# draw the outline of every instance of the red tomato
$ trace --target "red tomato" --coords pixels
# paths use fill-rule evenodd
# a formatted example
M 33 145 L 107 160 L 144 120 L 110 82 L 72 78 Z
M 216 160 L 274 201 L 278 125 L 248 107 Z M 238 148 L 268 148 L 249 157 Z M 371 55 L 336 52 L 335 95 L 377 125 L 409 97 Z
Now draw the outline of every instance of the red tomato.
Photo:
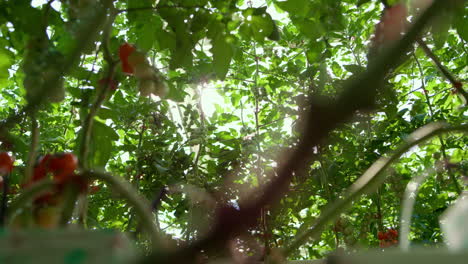
M 41 180 L 45 178 L 47 174 L 47 169 L 44 167 L 40 166 L 36 166 L 34 169 L 33 175 L 31 181 L 32 182 L 36 182 Z
M 6 152 L 1 152 L 0 155 L 0 174 L 6 174 L 11 172 L 14 166 L 13 167 L 14 159 Z
M 122 70 L 124 73 L 133 74 L 134 69 L 133 68 L 129 63 L 128 61 L 128 57 L 135 51 L 135 47 L 132 45 L 128 43 L 125 43 L 121 45 L 119 49 L 119 55 L 121 62 L 122 66 Z
M 387 234 L 387 235 L 389 238 L 389 240 L 392 240 L 397 238 L 398 236 L 398 231 L 394 229 L 388 229 Z
M 62 154 L 57 154 L 52 157 L 49 162 L 48 167 L 49 171 L 54 175 L 54 179 L 61 181 L 65 180 L 65 179 L 73 174 L 77 167 L 78 163 L 76 156 L 70 153 L 66 153 Z

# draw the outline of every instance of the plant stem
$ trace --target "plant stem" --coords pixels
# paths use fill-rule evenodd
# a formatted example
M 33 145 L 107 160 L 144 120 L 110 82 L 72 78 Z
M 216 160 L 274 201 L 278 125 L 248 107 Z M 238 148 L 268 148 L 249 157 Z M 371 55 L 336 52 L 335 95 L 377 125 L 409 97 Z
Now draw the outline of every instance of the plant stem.
M 452 85 L 457 91 L 460 95 L 465 104 L 468 104 L 468 94 L 463 88 L 461 82 L 457 80 L 453 74 L 445 67 L 443 65 L 440 60 L 432 51 L 427 45 L 425 41 L 421 38 L 417 38 L 416 41 L 428 57 L 432 60 L 439 70 Z M 385 9 L 391 8 L 387 0 L 381 0 L 381 2 L 384 6 Z
M 140 7 L 133 8 L 121 9 L 117 11 L 119 14 L 121 13 L 127 12 L 144 11 L 152 10 L 156 11 L 160 9 L 169 8 L 173 8 L 192 9 L 203 9 L 207 10 L 205 6 L 201 6 L 195 5 L 191 6 L 173 5 L 160 5 L 156 6 Z
M 98 111 L 104 102 L 111 87 L 111 83 L 114 78 L 116 67 L 119 61 L 113 60 L 109 44 L 113 26 L 113 23 L 117 15 L 116 10 L 113 5 L 113 1 L 107 0 L 105 4 L 106 9 L 109 9 L 109 15 L 106 21 L 102 35 L 102 44 L 104 60 L 108 63 L 108 71 L 106 77 L 107 82 L 100 87 L 96 100 L 89 111 L 82 128 L 82 136 L 80 144 L 80 149 L 78 161 L 79 161 L 79 168 L 83 170 L 87 169 L 89 165 L 88 162 L 88 155 L 94 119 Z M 79 224 L 86 226 L 87 205 L 88 201 L 86 196 L 83 196 L 80 202 L 81 203 L 79 215 Z M 66 208 L 70 207 L 74 208 L 77 198 L 78 200 L 78 191 L 75 196 L 72 195 L 65 206 Z M 64 211 L 62 217 L 62 222 L 65 221 L 67 211 Z
M 112 28 L 113 22 L 116 16 L 111 14 L 107 22 L 106 28 L 103 33 L 103 51 L 104 57 L 108 64 L 108 71 L 106 79 L 110 81 L 104 85 L 99 89 L 97 98 L 93 105 L 92 105 L 86 118 L 84 121 L 82 129 L 83 133 L 80 148 L 80 153 L 79 160 L 80 168 L 84 169 L 88 168 L 87 162 L 89 149 L 88 149 L 91 137 L 92 130 L 94 119 L 103 102 L 104 102 L 111 87 L 110 80 L 113 80 L 115 73 L 117 62 L 112 59 L 111 54 L 109 48 L 109 40 Z
M 79 190 L 77 186 L 73 185 L 70 185 L 65 188 L 62 211 L 60 221 L 59 223 L 61 227 L 65 227 L 69 222 L 72 217 L 75 206 L 74 206 L 76 202 L 76 198 L 79 194 Z
M 31 144 L 30 142 L 28 157 L 25 169 L 25 174 L 23 181 L 25 183 L 29 181 L 31 179 L 33 172 L 37 154 L 37 147 L 39 143 L 39 129 L 38 124 L 35 113 L 31 113 L 30 117 L 31 121 Z
M 143 138 L 146 128 L 145 119 L 143 119 L 143 123 L 139 135 L 139 139 L 136 152 L 136 166 L 135 171 L 134 186 L 138 193 L 139 191 L 139 181 L 141 176 L 140 173 L 141 167 L 140 162 L 141 160 L 139 154 L 140 156 L 141 147 L 143 142 Z M 127 226 L 127 230 L 130 230 L 133 220 L 134 215 L 133 210 L 130 210 L 130 215 Z M 150 97 L 147 98 L 150 99 Z

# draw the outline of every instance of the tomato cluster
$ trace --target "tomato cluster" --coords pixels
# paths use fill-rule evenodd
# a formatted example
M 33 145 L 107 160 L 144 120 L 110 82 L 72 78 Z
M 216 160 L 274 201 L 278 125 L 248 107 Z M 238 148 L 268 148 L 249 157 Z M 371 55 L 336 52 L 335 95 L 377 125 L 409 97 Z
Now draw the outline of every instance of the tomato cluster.
M 383 248 L 387 248 L 398 244 L 398 231 L 394 229 L 389 229 L 385 232 L 379 231 L 378 234 L 378 238 L 380 241 L 380 247 Z
M 62 194 L 65 187 L 70 184 L 76 186 L 80 192 L 86 192 L 88 188 L 88 181 L 75 173 L 78 163 L 77 158 L 72 153 L 63 153 L 61 154 L 48 154 L 40 158 L 36 166 L 35 166 L 33 175 L 29 182 L 25 183 L 25 187 L 38 181 L 45 179 L 49 176 L 52 176 L 55 184 L 55 189 L 52 191 L 36 198 L 34 202 L 37 205 L 57 205 L 61 199 Z

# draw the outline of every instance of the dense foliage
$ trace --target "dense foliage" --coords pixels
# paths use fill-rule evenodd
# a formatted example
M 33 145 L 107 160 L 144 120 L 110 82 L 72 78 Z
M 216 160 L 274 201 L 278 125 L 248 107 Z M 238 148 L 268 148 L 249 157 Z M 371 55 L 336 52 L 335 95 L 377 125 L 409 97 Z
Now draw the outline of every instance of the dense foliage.
M 380 23 L 384 10 L 398 1 L 356 0 L 334 1 L 290 0 L 286 1 L 266 0 L 249 1 L 239 0 L 94 0 L 40 1 L 16 0 L 0 2 L 0 108 L 2 150 L 16 156 L 15 168 L 10 176 L 10 200 L 19 196 L 37 158 L 48 153 L 76 153 L 79 170 L 107 171 L 130 182 L 141 195 L 152 201 L 157 224 L 169 244 L 175 245 L 199 239 L 210 229 L 218 204 L 230 204 L 234 206 L 254 188 L 271 181 L 268 176 L 285 161 L 305 126 L 308 108 L 311 104 L 338 97 L 346 87 L 346 79 L 363 73 L 392 39 L 379 38 L 378 31 L 391 22 Z M 313 161 L 302 174 L 296 172 L 281 203 L 263 207 L 255 225 L 232 242 L 252 255 L 259 256 L 288 244 L 317 218 L 324 206 L 341 197 L 343 192 L 380 157 L 396 149 L 414 130 L 438 120 L 456 126 L 467 121 L 466 93 L 462 84 L 468 79 L 468 10 L 466 1 L 446 1 L 457 7 L 439 13 L 406 55 L 404 62 L 384 77 L 372 108 L 358 111 L 350 122 L 339 127 L 313 149 Z M 306 243 L 289 255 L 291 259 L 321 258 L 331 251 L 394 245 L 394 230 L 398 230 L 404 190 L 410 180 L 420 175 L 428 175 L 418 194 L 414 209 L 410 237 L 414 244 L 434 245 L 443 241 L 437 218 L 464 188 L 463 178 L 467 172 L 467 138 L 459 133 L 446 133 L 408 151 L 385 171 L 386 179 L 376 192 L 361 197 L 317 238 Z M 148 242 L 131 205 L 104 180 L 90 182 L 87 200 L 81 195 L 72 221 L 92 229 L 112 228 L 131 233 L 143 248 Z M 422 11 L 422 1 L 408 1 L 408 21 L 414 21 Z M 127 64 L 137 65 L 142 61 L 149 73 L 141 74 Z M 368 95 L 352 94 L 357 101 Z M 122 44 L 131 47 L 123 55 Z

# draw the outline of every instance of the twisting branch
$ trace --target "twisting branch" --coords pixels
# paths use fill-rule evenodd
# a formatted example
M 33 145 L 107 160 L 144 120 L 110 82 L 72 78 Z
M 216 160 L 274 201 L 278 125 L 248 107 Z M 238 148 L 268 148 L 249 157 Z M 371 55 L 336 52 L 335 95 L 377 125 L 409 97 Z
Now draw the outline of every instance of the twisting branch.
M 24 182 L 28 182 L 31 178 L 33 173 L 34 165 L 36 160 L 37 152 L 37 148 L 39 141 L 39 130 L 38 123 L 36 117 L 34 113 L 31 113 L 30 117 L 31 121 L 31 141 L 28 156 L 27 162 L 26 164 Z
M 421 15 L 408 32 L 401 40 L 385 51 L 368 67 L 367 71 L 348 80 L 345 85 L 344 92 L 335 99 L 327 102 L 319 102 L 310 107 L 308 118 L 305 128 L 296 148 L 290 154 L 288 159 L 280 164 L 275 176 L 270 177 L 271 181 L 261 190 L 257 191 L 258 198 L 242 200 L 239 204 L 239 210 L 229 205 L 221 206 L 217 211 L 217 216 L 210 232 L 203 238 L 173 252 L 169 252 L 163 255 L 155 253 L 144 259 L 140 263 L 156 263 L 160 262 L 175 263 L 191 263 L 202 249 L 209 254 L 225 246 L 226 242 L 234 236 L 239 234 L 255 224 L 260 214 L 260 209 L 266 205 L 275 205 L 284 195 L 294 174 L 299 174 L 306 170 L 310 161 L 313 147 L 323 141 L 331 131 L 352 117 L 357 110 L 367 110 L 373 107 L 377 89 L 381 85 L 381 81 L 390 70 L 395 68 L 399 65 L 414 42 L 430 20 L 446 5 L 448 1 L 435 1 L 432 5 Z M 296 242 L 295 246 L 300 245 Z
M 468 133 L 468 124 L 452 127 L 444 123 L 431 123 L 417 130 L 408 136 L 408 141 L 395 150 L 389 157 L 382 157 L 372 164 L 369 168 L 342 196 L 342 198 L 331 204 L 327 205 L 323 212 L 314 223 L 306 223 L 299 230 L 308 230 L 296 236 L 295 240 L 283 250 L 286 255 L 292 252 L 309 239 L 316 239 L 321 233 L 328 223 L 332 221 L 351 205 L 354 201 L 362 195 L 367 193 L 371 193 L 377 189 L 383 182 L 385 178 L 384 171 L 394 162 L 413 147 L 422 143 L 434 137 L 445 133 L 456 132 Z

